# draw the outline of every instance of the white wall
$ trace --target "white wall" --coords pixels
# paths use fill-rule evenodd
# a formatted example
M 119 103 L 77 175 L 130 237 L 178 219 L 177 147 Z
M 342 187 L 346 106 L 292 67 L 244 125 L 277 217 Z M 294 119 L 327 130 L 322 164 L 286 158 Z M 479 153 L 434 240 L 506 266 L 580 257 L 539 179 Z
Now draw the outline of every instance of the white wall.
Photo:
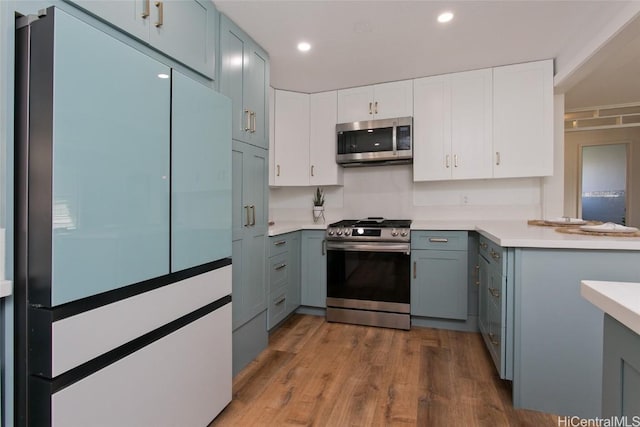
M 360 218 L 370 216 L 382 216 L 388 218 L 432 219 L 436 220 L 447 219 L 473 220 L 480 219 L 529 219 L 540 218 L 542 178 L 496 179 L 413 183 L 411 165 L 352 168 L 344 169 L 344 187 L 325 187 L 325 215 L 328 222 L 348 218 Z M 313 187 L 285 187 L 270 189 L 270 218 L 276 222 L 290 220 L 311 221 Z

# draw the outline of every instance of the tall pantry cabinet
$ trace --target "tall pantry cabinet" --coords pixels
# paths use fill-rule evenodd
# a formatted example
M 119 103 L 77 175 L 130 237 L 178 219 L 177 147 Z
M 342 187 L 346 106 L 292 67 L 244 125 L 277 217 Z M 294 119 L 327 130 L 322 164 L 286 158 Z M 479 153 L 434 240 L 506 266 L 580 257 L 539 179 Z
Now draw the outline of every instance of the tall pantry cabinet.
M 232 159 L 232 207 L 233 311 L 233 374 L 237 373 L 260 353 L 267 346 L 266 313 L 267 306 L 266 249 L 268 230 L 268 98 L 269 64 L 267 54 L 245 33 L 225 16 L 221 14 L 220 29 L 220 49 L 221 65 L 219 86 L 220 92 L 230 97 L 232 101 L 233 146 Z

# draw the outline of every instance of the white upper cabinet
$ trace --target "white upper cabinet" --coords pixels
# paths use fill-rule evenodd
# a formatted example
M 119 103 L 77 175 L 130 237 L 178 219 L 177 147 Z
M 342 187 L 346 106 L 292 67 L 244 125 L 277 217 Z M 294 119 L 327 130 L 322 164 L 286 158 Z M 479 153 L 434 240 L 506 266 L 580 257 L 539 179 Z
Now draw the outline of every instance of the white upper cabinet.
M 275 97 L 274 161 L 275 165 L 274 185 L 279 186 L 291 186 L 308 185 L 309 179 L 309 95 L 295 92 L 276 90 Z
M 311 95 L 288 91 L 274 90 L 274 127 L 270 147 L 273 154 L 271 185 L 276 186 L 342 185 L 342 168 L 336 162 L 336 140 L 337 92 L 333 91 L 313 94 Z
M 414 83 L 414 181 L 491 178 L 492 174 L 492 69 L 481 70 L 416 79 Z
M 336 131 L 337 109 L 337 91 L 310 94 L 310 144 L 309 148 L 310 168 L 310 173 L 309 184 L 314 186 L 321 185 L 343 185 L 343 168 L 336 163 Z
M 493 68 L 494 103 L 493 110 L 493 177 L 504 177 L 548 176 L 553 174 L 553 60 L 541 61 Z
M 413 80 L 400 81 L 340 90 L 338 92 L 338 123 L 342 123 L 409 116 L 413 116 Z

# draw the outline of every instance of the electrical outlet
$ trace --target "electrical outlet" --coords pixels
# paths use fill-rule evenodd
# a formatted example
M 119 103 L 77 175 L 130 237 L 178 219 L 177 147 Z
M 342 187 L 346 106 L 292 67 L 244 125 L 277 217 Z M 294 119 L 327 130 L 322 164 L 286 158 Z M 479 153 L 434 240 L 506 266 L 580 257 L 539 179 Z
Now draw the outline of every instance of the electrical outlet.
M 461 199 L 461 203 L 464 205 L 467 205 L 469 202 L 469 197 L 466 195 L 462 195 Z

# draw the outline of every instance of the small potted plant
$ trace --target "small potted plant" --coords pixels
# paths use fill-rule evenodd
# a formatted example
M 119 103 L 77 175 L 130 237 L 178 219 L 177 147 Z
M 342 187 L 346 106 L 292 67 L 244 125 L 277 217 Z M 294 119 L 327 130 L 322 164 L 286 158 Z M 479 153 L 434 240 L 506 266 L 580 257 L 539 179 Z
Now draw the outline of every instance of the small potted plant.
M 316 223 L 320 221 L 321 218 L 324 221 L 324 195 L 323 190 L 319 187 L 317 187 L 313 199 L 313 218 Z

